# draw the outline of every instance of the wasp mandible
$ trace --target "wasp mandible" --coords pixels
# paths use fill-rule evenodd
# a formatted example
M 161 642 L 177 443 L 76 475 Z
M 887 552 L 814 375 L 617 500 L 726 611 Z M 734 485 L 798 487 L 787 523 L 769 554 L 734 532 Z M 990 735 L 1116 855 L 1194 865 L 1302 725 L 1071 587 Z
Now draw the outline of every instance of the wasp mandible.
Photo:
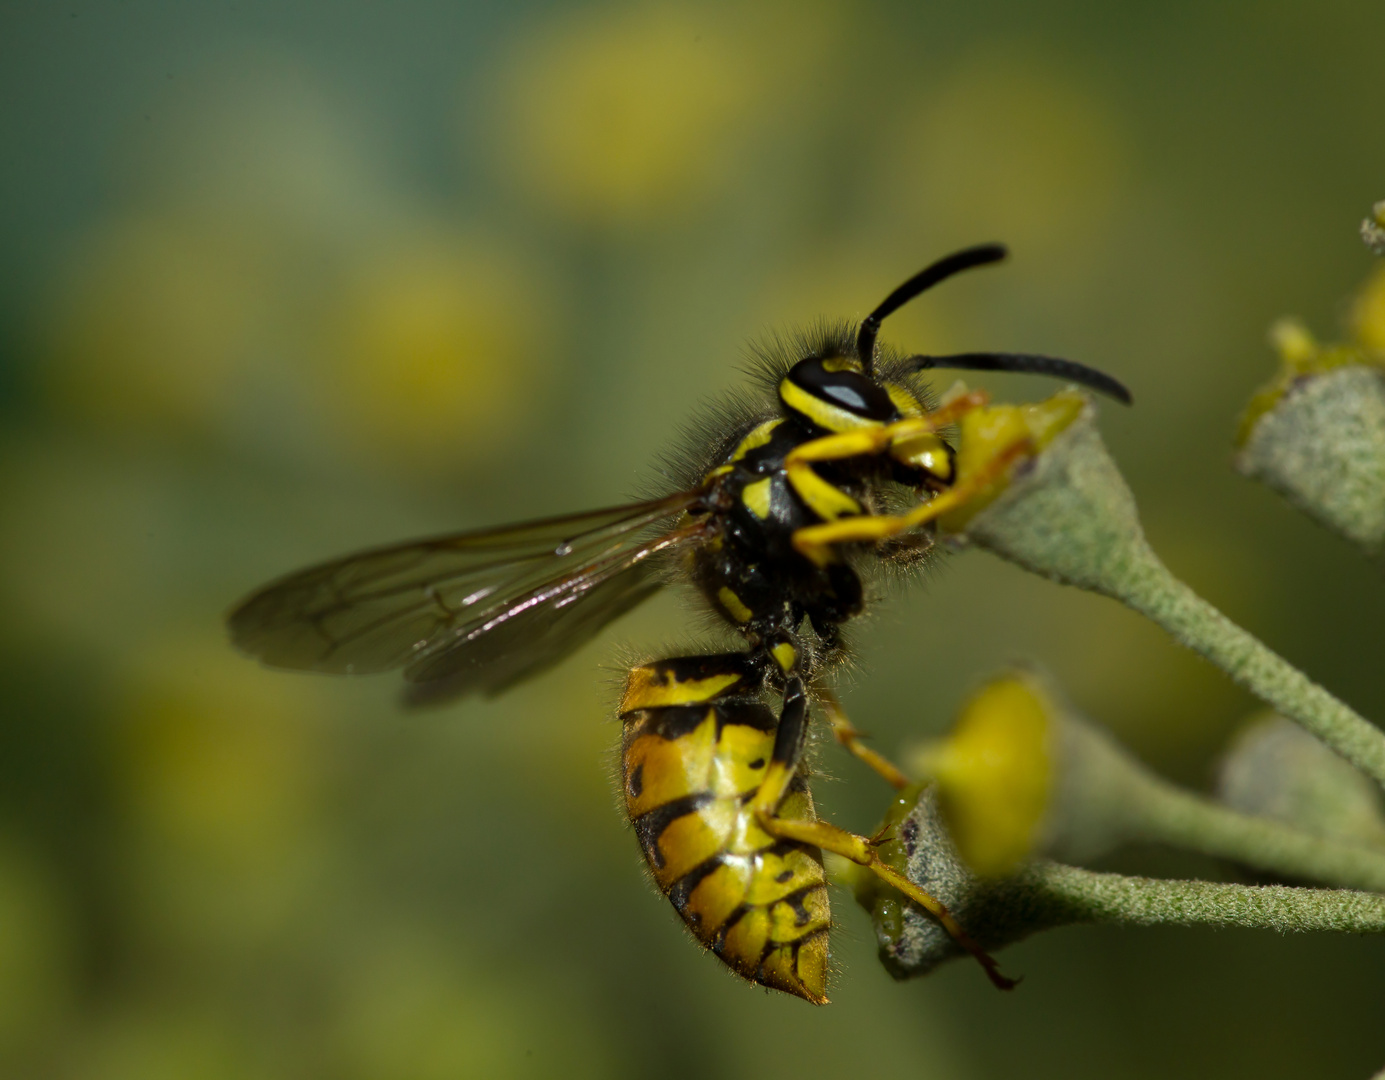
M 290 575 L 251 594 L 229 616 L 231 638 L 241 650 L 277 668 L 364 674 L 402 667 L 411 704 L 499 692 L 559 662 L 594 633 L 674 578 L 686 579 L 741 640 L 740 649 L 659 660 L 630 670 L 618 710 L 623 726 L 621 779 L 625 805 L 653 877 L 698 940 L 749 981 L 826 1004 L 830 913 L 821 853 L 831 851 L 869 869 L 938 919 L 1002 989 L 1014 986 L 937 900 L 879 860 L 873 841 L 819 819 L 810 796 L 805 752 L 813 708 L 823 713 L 837 740 L 898 788 L 909 782 L 898 769 L 865 745 L 822 680 L 845 656 L 841 627 L 864 609 L 869 570 L 890 560 L 916 566 L 931 555 L 937 517 L 963 503 L 1027 451 L 1021 443 L 998 455 L 987 474 L 958 479 L 947 426 L 987 397 L 970 392 L 938 408 L 918 377 L 933 368 L 1036 373 L 1071 380 L 1130 404 L 1130 394 L 1116 379 L 1078 363 L 1032 354 L 905 355 L 876 341 L 885 317 L 952 274 L 1003 259 L 1003 245 L 968 247 L 932 264 L 895 289 L 861 324 L 822 328 L 761 357 L 759 393 L 720 413 L 720 424 L 690 453 L 676 492 L 655 499 L 588 513 L 415 541 L 354 554 Z

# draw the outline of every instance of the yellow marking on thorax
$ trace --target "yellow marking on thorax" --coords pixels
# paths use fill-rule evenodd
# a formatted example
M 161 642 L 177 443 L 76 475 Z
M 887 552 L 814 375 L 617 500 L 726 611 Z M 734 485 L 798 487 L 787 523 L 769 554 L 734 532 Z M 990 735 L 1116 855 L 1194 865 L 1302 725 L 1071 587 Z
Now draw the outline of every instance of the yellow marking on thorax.
M 767 477 L 744 486 L 741 496 L 743 502 L 751 512 L 761 519 L 766 519 L 770 516 L 772 478 Z
M 771 653 L 776 662 L 786 674 L 792 670 L 796 662 L 797 657 L 796 648 L 787 642 L 782 642 L 771 649 Z
M 820 477 L 808 463 L 803 463 L 786 468 L 788 480 L 796 492 L 813 512 L 825 521 L 833 521 L 844 516 L 861 514 L 863 508 L 853 497 Z
M 826 430 L 836 433 L 883 426 L 881 422 L 861 417 L 804 390 L 785 377 L 779 385 L 779 395 L 784 404 Z
M 776 418 L 760 424 L 745 436 L 738 445 L 731 458 L 732 462 L 740 461 L 751 451 L 765 445 L 770 441 L 773 432 L 782 422 L 782 418 Z
M 723 607 L 737 622 L 744 623 L 749 622 L 754 614 L 729 587 L 724 586 L 718 590 L 717 598 Z
M 884 383 L 884 388 L 892 402 L 903 417 L 920 417 L 924 415 L 923 409 L 916 396 L 905 387 L 894 383 Z
M 654 664 L 631 669 L 619 708 L 622 714 L 635 710 L 697 703 L 710 700 L 740 680 L 740 675 L 733 673 L 715 675 L 702 679 L 676 680 L 670 671 L 660 672 Z
M 703 479 L 704 484 L 720 476 L 727 475 L 733 471 L 732 465 L 723 465 L 710 470 Z

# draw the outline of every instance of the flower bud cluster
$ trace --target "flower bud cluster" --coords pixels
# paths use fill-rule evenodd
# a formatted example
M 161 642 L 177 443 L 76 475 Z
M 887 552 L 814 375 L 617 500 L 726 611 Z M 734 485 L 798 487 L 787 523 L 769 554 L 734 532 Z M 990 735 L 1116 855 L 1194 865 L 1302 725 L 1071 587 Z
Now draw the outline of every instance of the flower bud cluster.
M 1366 900 L 1344 890 L 1270 888 L 1146 879 L 1098 873 L 1073 866 L 1132 841 L 1156 842 L 1237 862 L 1273 876 L 1385 893 L 1385 823 L 1371 782 L 1315 740 L 1282 720 L 1256 724 L 1237 742 L 1223 770 L 1220 802 L 1179 788 L 1142 765 L 1103 730 L 1077 715 L 1052 686 L 1031 672 L 1008 672 L 985 684 L 964 704 L 952 733 L 913 751 L 904 763 L 926 782 L 897 794 L 877 835 L 880 859 L 940 900 L 981 948 L 993 951 L 1040 930 L 1071 922 L 1102 921 L 1127 924 L 1240 925 L 1278 929 L 1385 929 L 1385 895 Z M 898 978 L 923 974 L 965 951 L 941 925 L 867 871 L 856 868 L 844 875 L 873 919 L 882 963 Z
M 1274 378 L 1253 397 L 1239 426 L 1235 464 L 1239 471 L 1270 486 L 1307 515 L 1376 556 L 1385 551 L 1385 270 L 1384 266 L 1369 279 L 1351 303 L 1346 342 L 1319 344 L 1302 324 L 1283 319 L 1271 329 L 1271 341 L 1280 355 L 1280 368 Z

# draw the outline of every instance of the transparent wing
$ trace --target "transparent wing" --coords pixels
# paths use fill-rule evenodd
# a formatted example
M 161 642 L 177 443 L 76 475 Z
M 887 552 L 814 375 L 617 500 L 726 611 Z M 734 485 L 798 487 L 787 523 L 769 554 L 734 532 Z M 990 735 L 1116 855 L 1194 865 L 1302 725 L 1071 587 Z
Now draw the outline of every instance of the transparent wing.
M 698 504 L 700 492 L 683 492 L 663 499 L 496 529 L 451 535 L 366 551 L 298 572 L 266 586 L 241 602 L 227 618 L 231 637 L 237 648 L 273 667 L 336 673 L 373 673 L 408 665 L 406 676 L 416 683 L 449 681 L 446 695 L 499 689 L 561 659 L 595 631 L 657 589 L 650 558 L 699 534 L 699 526 L 669 529 L 669 520 Z
M 696 524 L 671 530 L 635 546 L 616 545 L 581 568 L 541 584 L 455 627 L 405 668 L 408 704 L 426 704 L 475 692 L 496 693 L 561 660 L 610 621 L 651 595 L 662 583 L 652 557 L 702 534 L 706 525 Z

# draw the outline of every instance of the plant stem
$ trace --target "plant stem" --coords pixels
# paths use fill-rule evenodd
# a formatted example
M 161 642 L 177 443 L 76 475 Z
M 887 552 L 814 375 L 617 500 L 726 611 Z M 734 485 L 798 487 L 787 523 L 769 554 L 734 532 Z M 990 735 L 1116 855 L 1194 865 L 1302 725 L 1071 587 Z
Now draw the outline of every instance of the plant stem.
M 1252 886 L 1194 881 L 1169 881 L 1095 872 L 1056 863 L 1043 862 L 1032 865 L 1022 876 L 1023 887 L 1035 891 L 1064 913 L 1064 921 L 1111 923 L 1138 926 L 1165 925 L 1272 929 L 1282 933 L 1318 931 L 1357 933 L 1385 933 L 1385 896 L 1370 893 L 1271 886 Z
M 880 857 L 947 906 L 956 919 L 982 948 L 994 951 L 1042 930 L 1075 923 L 1104 923 L 1134 926 L 1176 926 L 1233 927 L 1291 932 L 1385 933 L 1385 894 L 1345 890 L 1161 880 L 1092 871 L 1049 860 L 1033 860 L 1008 877 L 978 878 L 961 859 L 942 820 L 936 786 L 921 791 L 912 806 L 900 804 L 887 820 L 895 839 L 881 845 Z M 843 870 L 859 901 L 872 915 L 883 964 L 899 979 L 925 974 L 944 962 L 967 953 L 933 917 L 907 903 L 866 870 L 849 865 Z
M 1139 783 L 1127 789 L 1131 804 L 1128 818 L 1139 821 L 1138 831 L 1143 837 L 1294 878 L 1302 878 L 1339 887 L 1385 893 L 1385 851 L 1321 836 L 1282 822 L 1238 812 L 1146 773 Z
M 1154 621 L 1186 646 L 1218 665 L 1235 681 L 1324 742 L 1385 788 L 1385 734 L 1216 610 L 1171 574 L 1146 542 L 1132 494 L 1107 451 L 1088 410 L 1036 457 L 1031 468 L 965 526 L 965 536 L 1004 557 L 1054 580 L 1115 598 Z
M 1313 681 L 1198 596 L 1170 572 L 1147 545 L 1141 544 L 1143 551 L 1125 565 L 1111 594 L 1165 629 L 1181 643 L 1212 661 L 1234 680 L 1283 715 L 1295 721 L 1385 787 L 1385 733 Z
M 1153 772 L 1110 737 L 1109 733 L 1076 715 L 1064 702 L 1055 718 L 1059 784 L 1049 808 L 1042 852 L 1058 860 L 1080 863 L 1131 841 L 1152 841 L 1226 859 L 1290 878 L 1310 880 L 1332 886 L 1385 893 L 1385 847 L 1373 845 L 1368 839 L 1334 833 L 1323 821 L 1312 827 L 1295 820 L 1247 813 L 1178 786 Z M 1302 742 L 1326 759 L 1331 774 L 1345 776 L 1374 797 L 1367 781 L 1310 736 L 1291 728 Z M 1061 701 L 1050 693 L 1045 701 Z

